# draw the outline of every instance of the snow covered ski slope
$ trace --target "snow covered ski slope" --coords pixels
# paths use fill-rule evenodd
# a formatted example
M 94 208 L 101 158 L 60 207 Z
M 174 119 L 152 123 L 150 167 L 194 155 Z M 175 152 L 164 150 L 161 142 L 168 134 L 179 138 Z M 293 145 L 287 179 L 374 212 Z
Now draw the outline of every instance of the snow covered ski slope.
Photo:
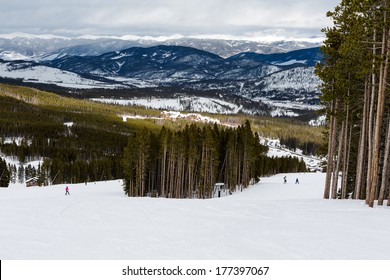
M 282 174 L 268 178 L 263 178 L 259 184 L 227 197 L 204 200 L 144 198 L 127 198 L 122 190 L 121 181 L 117 181 L 70 185 L 70 196 L 65 196 L 65 185 L 26 188 L 16 185 L 0 190 L 0 259 L 72 259 L 111 260 L 160 259 L 165 260 L 180 259 L 184 260 L 203 259 L 211 260 L 228 259 L 310 260 L 351 259 L 390 259 L 390 244 L 388 240 L 390 229 L 390 207 L 376 207 L 372 210 L 359 201 L 322 200 L 324 175 L 320 173 Z M 283 176 L 287 176 L 287 184 L 283 184 Z M 299 178 L 300 184 L 295 184 L 295 178 Z

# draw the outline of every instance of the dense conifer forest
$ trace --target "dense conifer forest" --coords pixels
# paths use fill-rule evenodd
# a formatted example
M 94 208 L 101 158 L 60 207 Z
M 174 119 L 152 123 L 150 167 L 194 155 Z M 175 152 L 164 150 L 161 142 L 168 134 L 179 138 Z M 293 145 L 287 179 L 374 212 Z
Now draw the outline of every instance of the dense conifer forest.
M 252 127 L 262 130 L 267 126 L 273 127 L 269 119 L 262 121 L 256 118 L 243 122 L 243 116 L 221 116 L 221 120 L 228 117 L 235 128 L 218 125 L 196 124 L 183 120 L 177 121 L 148 119 L 123 121 L 120 115 L 129 115 L 158 116 L 159 112 L 136 107 L 108 105 L 79 99 L 68 98 L 30 88 L 5 85 L 0 85 L 0 152 L 18 164 L 0 165 L 0 172 L 4 172 L 2 180 L 23 184 L 27 180 L 34 177 L 38 185 L 87 182 L 125 178 L 125 193 L 131 196 L 194 197 L 206 198 L 212 195 L 213 187 L 216 182 L 224 182 L 230 191 L 247 187 L 251 183 L 258 181 L 260 176 L 265 176 L 283 172 L 292 172 L 305 171 L 305 164 L 296 158 L 270 158 L 266 156 L 267 148 L 259 144 L 259 134 Z M 292 125 L 281 121 L 278 131 L 283 131 L 283 127 Z M 38 166 L 22 164 L 39 160 Z M 243 123 L 237 127 L 239 121 Z
M 102 106 L 94 103 L 60 97 L 56 95 L 26 88 L 5 86 L 0 86 L 0 152 L 20 163 L 41 160 L 42 164 L 37 167 L 32 167 L 27 170 L 22 166 L 13 165 L 8 168 L 11 173 L 11 182 L 24 182 L 24 178 L 38 177 L 38 182 L 43 185 L 70 182 L 76 183 L 101 180 L 118 179 L 123 177 L 123 171 L 121 163 L 121 157 L 129 135 L 139 129 L 138 125 L 155 130 L 157 126 L 146 120 L 139 124 L 125 123 L 117 114 L 121 113 L 113 106 Z
M 146 130 L 132 135 L 125 150 L 124 164 L 125 176 L 125 192 L 130 196 L 158 196 L 174 198 L 211 198 L 215 192 L 214 185 L 219 182 L 223 182 L 230 192 L 246 188 L 252 183 L 258 182 L 261 176 L 267 176 L 282 172 L 303 172 L 307 169 L 304 162 L 292 157 L 282 158 L 270 158 L 265 155 L 269 148 L 260 144 L 258 134 L 252 132 L 249 120 L 237 128 L 220 128 L 216 125 L 209 125 L 201 127 L 194 125 L 187 126 L 182 130 L 173 132 L 164 128 L 157 134 Z

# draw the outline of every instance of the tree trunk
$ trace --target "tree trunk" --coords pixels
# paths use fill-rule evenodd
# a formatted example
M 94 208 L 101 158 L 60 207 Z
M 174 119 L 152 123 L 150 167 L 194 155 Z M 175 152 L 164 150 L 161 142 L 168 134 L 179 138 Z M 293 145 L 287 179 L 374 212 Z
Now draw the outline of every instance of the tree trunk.
M 368 121 L 367 119 L 368 115 L 369 101 L 370 101 L 369 94 L 368 81 L 366 81 L 365 88 L 364 104 L 363 111 L 362 127 L 361 129 L 359 142 L 358 157 L 357 163 L 356 178 L 354 198 L 357 199 L 361 199 L 361 191 L 362 183 L 364 180 L 364 170 L 366 154 L 366 149 L 367 125 Z
M 341 195 L 341 199 L 345 199 L 347 195 L 347 191 L 348 173 L 349 156 L 350 150 L 350 146 L 352 129 L 348 129 L 349 123 L 349 105 L 347 105 L 347 113 L 345 129 L 344 137 L 344 141 L 343 166 L 342 176 Z
M 387 76 L 388 69 L 389 49 L 387 48 L 386 54 L 384 59 L 384 63 L 381 63 L 381 71 L 379 92 L 378 94 L 377 111 L 375 129 L 374 140 L 373 155 L 371 169 L 372 169 L 371 174 L 371 184 L 372 184 L 370 192 L 369 202 L 369 206 L 373 207 L 376 194 L 377 193 L 378 183 L 379 158 L 380 142 L 384 108 L 385 95 Z M 384 36 L 384 45 L 385 43 L 385 34 Z M 390 42 L 386 41 L 388 46 Z
M 385 150 L 384 162 L 382 172 L 382 178 L 380 192 L 378 200 L 378 205 L 383 205 L 383 202 L 386 188 L 387 184 L 388 176 L 389 161 L 390 147 L 390 122 L 389 120 L 388 124 L 386 141 Z
M 328 152 L 327 169 L 324 194 L 324 199 L 329 199 L 330 197 L 330 190 L 332 177 L 334 157 L 334 146 L 336 142 L 334 138 L 335 136 L 335 132 L 336 118 L 334 112 L 336 108 L 335 104 L 335 100 L 333 100 L 331 107 L 330 126 L 329 130 L 328 143 Z
M 332 191 L 332 199 L 336 199 L 337 195 L 338 179 L 339 172 L 340 168 L 341 155 L 343 146 L 341 142 L 341 140 L 343 136 L 345 128 L 345 121 L 342 121 L 342 128 L 339 135 L 338 148 L 336 167 L 333 172 Z
M 368 138 L 368 156 L 367 163 L 368 169 L 367 167 L 366 190 L 366 204 L 368 204 L 371 190 L 371 175 L 372 171 L 370 167 L 371 167 L 372 161 L 372 153 L 373 149 L 372 149 L 374 120 L 374 106 L 376 98 L 376 58 L 375 60 L 376 52 L 376 47 L 375 43 L 374 44 L 372 48 L 373 48 L 373 59 L 372 66 L 371 97 L 369 115 Z M 376 29 L 374 29 L 373 38 L 373 42 L 374 42 L 376 42 Z

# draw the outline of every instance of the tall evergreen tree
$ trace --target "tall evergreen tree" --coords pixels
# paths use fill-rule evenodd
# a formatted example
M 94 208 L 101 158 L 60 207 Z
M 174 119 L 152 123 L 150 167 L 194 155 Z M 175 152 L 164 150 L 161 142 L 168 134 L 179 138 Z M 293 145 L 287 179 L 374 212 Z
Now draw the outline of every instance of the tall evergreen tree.
M 174 198 L 209 198 L 213 196 L 215 183 L 223 181 L 232 193 L 239 185 L 241 190 L 258 181 L 259 177 L 263 175 L 269 175 L 271 168 L 273 173 L 281 171 L 285 172 L 304 171 L 306 166 L 296 158 L 269 159 L 264 155 L 268 148 L 261 145 L 257 134 L 253 134 L 249 121 L 235 129 L 208 125 L 201 127 L 195 125 L 187 126 L 183 129 L 173 132 L 164 127 L 157 134 L 144 130 L 140 133 L 135 133 L 130 136 L 128 144 L 124 152 L 123 165 L 125 177 L 124 191 L 129 196 L 154 196 Z M 263 162 L 272 162 L 269 165 Z
M 8 169 L 6 161 L 2 158 L 0 156 L 0 187 L 8 187 L 10 182 L 10 172 Z
M 374 206 L 374 201 L 379 198 L 378 204 L 383 204 L 383 197 L 388 193 L 389 185 L 387 178 L 390 145 L 386 134 L 390 119 L 386 117 L 390 114 L 388 95 L 388 67 L 390 51 L 390 12 L 387 0 L 369 0 L 365 1 L 349 0 L 344 0 L 328 15 L 333 21 L 335 26 L 324 30 L 327 38 L 322 49 L 325 61 L 317 66 L 316 72 L 322 81 L 322 100 L 327 109 L 328 121 L 328 159 L 324 198 L 335 198 L 338 190 L 341 198 L 347 198 L 351 194 L 354 199 L 365 199 L 370 208 Z M 341 186 L 337 185 L 340 171 L 342 175 Z M 353 140 L 358 137 L 358 141 Z

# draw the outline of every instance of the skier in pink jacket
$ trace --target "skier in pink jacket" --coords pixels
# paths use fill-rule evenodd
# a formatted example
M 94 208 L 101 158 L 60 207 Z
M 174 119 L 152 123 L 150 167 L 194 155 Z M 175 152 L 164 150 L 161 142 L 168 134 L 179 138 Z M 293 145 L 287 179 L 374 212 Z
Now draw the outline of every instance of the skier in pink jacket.
M 70 195 L 69 191 L 69 187 L 67 185 L 65 189 L 66 191 L 65 195 Z

